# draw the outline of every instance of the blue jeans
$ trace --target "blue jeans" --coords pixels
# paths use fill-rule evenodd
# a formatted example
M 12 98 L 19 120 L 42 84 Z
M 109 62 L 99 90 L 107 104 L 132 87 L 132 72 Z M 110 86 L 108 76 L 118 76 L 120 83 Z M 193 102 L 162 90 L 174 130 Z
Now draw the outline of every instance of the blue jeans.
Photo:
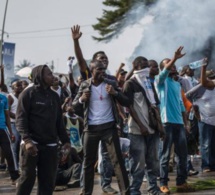
M 162 186 L 167 185 L 168 181 L 168 175 L 169 163 L 171 147 L 174 142 L 174 150 L 177 156 L 177 170 L 176 185 L 180 185 L 186 182 L 187 176 L 187 148 L 186 133 L 184 128 L 183 125 L 179 124 L 175 124 L 167 123 L 168 124 L 164 124 L 164 126 L 166 133 L 166 138 L 165 140 L 160 142 L 159 154 L 160 160 L 160 185 Z
M 208 169 L 215 170 L 215 126 L 210 125 L 203 122 L 199 122 L 199 133 L 200 143 L 200 147 L 202 158 L 202 169 Z
M 101 181 L 101 185 L 103 189 L 111 185 L 113 172 L 113 166 L 110 159 L 107 149 L 106 149 L 104 141 L 101 141 L 101 146 L 100 144 L 101 150 L 102 160 L 100 166 L 100 173 Z
M 15 123 L 11 123 L 11 126 L 12 132 L 15 137 L 15 142 L 12 143 L 12 147 L 15 157 L 17 165 L 19 165 L 19 154 L 20 148 L 21 136 L 19 132 L 18 132 L 16 128 Z
M 130 143 L 130 155 L 131 171 L 130 169 L 132 179 L 131 183 L 130 190 L 131 195 L 139 195 L 141 194 L 140 190 L 145 172 L 145 164 L 148 175 L 148 191 L 152 192 L 156 192 L 160 190 L 159 189 L 157 185 L 157 177 L 159 173 L 159 161 L 158 156 L 159 138 L 158 134 L 152 134 L 147 136 L 130 134 L 128 136 L 131 142 Z

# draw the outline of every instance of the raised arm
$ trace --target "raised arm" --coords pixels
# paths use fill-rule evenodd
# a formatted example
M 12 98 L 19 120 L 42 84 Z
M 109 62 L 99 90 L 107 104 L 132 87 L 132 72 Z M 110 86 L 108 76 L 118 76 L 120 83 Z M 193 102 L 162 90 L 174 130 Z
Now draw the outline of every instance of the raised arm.
M 82 35 L 82 33 L 80 31 L 80 27 L 81 26 L 77 25 L 75 26 L 74 26 L 71 28 L 72 36 L 74 44 L 74 48 L 76 57 L 78 62 L 79 67 L 81 72 L 85 72 L 87 69 L 87 64 L 83 56 L 79 43 L 79 39 Z
M 203 66 L 202 66 L 201 70 L 201 74 L 200 81 L 202 85 L 203 86 L 209 88 L 214 88 L 215 86 L 215 80 L 210 80 L 206 78 L 206 70 L 208 62 L 208 60 L 206 59 L 203 61 L 207 64 Z
M 115 75 L 115 76 L 117 79 L 119 75 L 121 70 L 125 65 L 124 63 L 121 63 Z
M 160 68 L 161 70 L 158 76 L 155 77 L 155 81 L 157 85 L 162 85 L 168 76 L 170 71 L 171 71 L 171 69 L 175 64 L 175 63 L 177 60 L 185 55 L 185 53 L 183 54 L 180 52 L 184 49 L 183 48 L 181 45 L 175 52 L 175 53 L 172 59 L 169 59 L 167 58 L 162 61 L 161 64 Z
M 183 48 L 181 45 L 175 52 L 174 56 L 168 63 L 164 64 L 164 67 L 168 70 L 170 70 L 176 61 L 181 58 L 185 55 L 185 53 L 183 54 L 181 53 L 183 49 Z
M 69 75 L 69 85 L 72 90 L 75 86 L 76 85 L 74 79 L 73 75 L 73 71 L 71 67 L 69 70 L 68 77 Z

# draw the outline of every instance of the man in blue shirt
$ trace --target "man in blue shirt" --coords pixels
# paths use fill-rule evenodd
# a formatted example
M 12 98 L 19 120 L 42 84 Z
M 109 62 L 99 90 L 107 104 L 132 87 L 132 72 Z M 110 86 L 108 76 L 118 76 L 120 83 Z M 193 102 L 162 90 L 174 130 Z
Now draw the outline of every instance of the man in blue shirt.
M 161 61 L 160 66 L 160 71 L 159 75 L 155 77 L 155 83 L 160 101 L 160 109 L 162 122 L 164 126 L 166 133 L 166 139 L 160 143 L 160 190 L 164 193 L 169 194 L 170 192 L 168 188 L 168 167 L 170 156 L 171 147 L 174 142 L 175 152 L 178 156 L 177 175 L 176 179 L 177 191 L 184 192 L 194 190 L 186 184 L 187 174 L 187 151 L 186 132 L 184 128 L 188 129 L 184 106 L 182 101 L 181 92 L 181 88 L 180 83 L 174 80 L 173 76 L 177 73 L 176 68 L 174 63 L 180 58 L 186 55 L 181 53 L 183 47 L 179 47 L 175 53 L 174 57 L 171 59 L 167 58 Z
M 0 94 L 0 146 L 4 154 L 7 161 L 9 173 L 12 181 L 12 184 L 15 184 L 15 182 L 19 177 L 17 162 L 16 162 L 14 154 L 12 150 L 11 143 L 11 141 L 15 141 L 15 138 L 13 134 L 11 129 L 10 118 L 9 114 L 8 101 L 5 95 Z

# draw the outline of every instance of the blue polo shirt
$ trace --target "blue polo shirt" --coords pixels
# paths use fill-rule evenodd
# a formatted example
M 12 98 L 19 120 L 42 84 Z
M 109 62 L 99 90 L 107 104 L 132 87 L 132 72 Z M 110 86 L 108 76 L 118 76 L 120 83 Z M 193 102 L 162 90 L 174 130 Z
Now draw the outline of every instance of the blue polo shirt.
M 6 96 L 1 94 L 0 95 L 0 130 L 5 129 L 6 129 L 6 121 L 5 114 L 5 110 L 8 110 L 8 101 Z
M 161 117 L 162 123 L 184 124 L 183 119 L 182 112 L 184 112 L 185 108 L 182 100 L 180 83 L 176 81 L 170 77 L 168 77 L 169 71 L 165 68 L 161 71 L 160 71 L 159 75 L 155 77 L 155 84 L 159 99 L 160 99 L 160 107 Z

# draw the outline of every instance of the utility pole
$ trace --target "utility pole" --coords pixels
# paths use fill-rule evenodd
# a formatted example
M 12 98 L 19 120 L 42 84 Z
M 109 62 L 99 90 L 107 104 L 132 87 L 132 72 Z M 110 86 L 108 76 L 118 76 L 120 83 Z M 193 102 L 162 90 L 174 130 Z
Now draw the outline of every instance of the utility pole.
M 52 71 L 53 73 L 54 71 L 54 67 L 55 69 L 54 64 L 54 60 L 52 60 L 51 63 L 50 68 Z
M 3 23 L 1 36 L 0 49 L 0 65 L 4 64 L 3 63 L 3 53 L 4 39 L 4 32 L 5 34 L 4 30 L 6 17 L 8 2 L 8 0 L 6 0 L 5 10 L 4 14 Z

